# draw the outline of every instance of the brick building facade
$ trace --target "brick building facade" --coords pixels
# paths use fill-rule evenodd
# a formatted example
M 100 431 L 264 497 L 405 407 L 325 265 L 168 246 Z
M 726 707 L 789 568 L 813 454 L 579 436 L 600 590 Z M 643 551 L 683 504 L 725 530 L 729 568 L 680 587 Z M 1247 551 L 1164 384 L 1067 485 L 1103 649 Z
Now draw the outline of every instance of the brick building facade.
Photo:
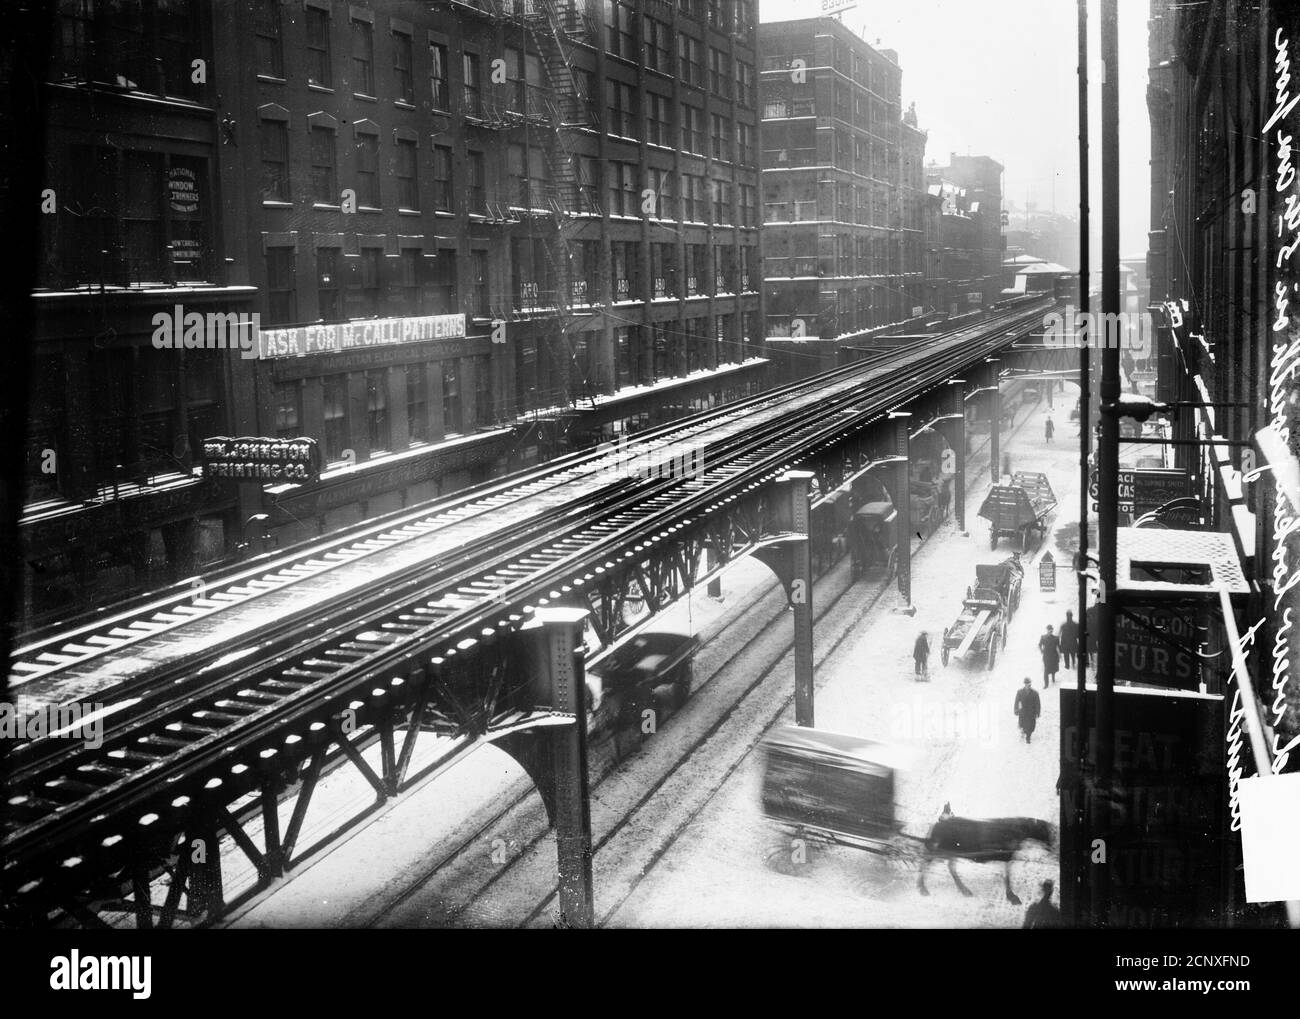
M 801 374 L 835 364 L 839 344 L 911 318 L 924 302 L 924 271 L 922 174 L 925 136 L 917 127 L 914 110 L 905 118 L 900 107 L 901 72 L 895 52 L 873 48 L 834 18 L 767 23 L 761 26 L 763 118 L 762 126 L 764 239 L 767 271 L 767 332 L 770 350 L 792 361 L 787 373 Z
M 131 8 L 65 4 L 52 28 L 59 55 L 52 73 L 47 177 L 65 200 L 48 220 L 40 285 L 23 554 L 29 563 L 31 621 L 180 577 L 242 549 L 284 545 L 429 498 L 552 454 L 757 390 L 764 375 L 758 192 L 757 19 L 752 0 L 614 2 L 250 0 L 173 0 Z M 296 487 L 201 479 L 195 455 L 203 438 L 220 434 L 317 438 L 325 460 L 320 482 Z M 260 332 L 254 357 L 223 349 L 158 350 L 150 343 L 154 312 L 175 310 L 258 315 Z

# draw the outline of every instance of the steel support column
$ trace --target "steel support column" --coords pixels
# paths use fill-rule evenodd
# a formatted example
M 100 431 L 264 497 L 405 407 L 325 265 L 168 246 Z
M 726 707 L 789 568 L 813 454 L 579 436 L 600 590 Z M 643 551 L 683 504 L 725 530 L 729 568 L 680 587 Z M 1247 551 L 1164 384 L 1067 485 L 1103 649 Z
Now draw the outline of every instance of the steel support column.
M 553 821 L 556 830 L 559 885 L 560 927 L 589 928 L 594 922 L 591 831 L 589 799 L 585 690 L 585 666 L 582 653 L 582 625 L 588 613 L 580 608 L 539 609 L 534 616 L 539 636 L 534 646 L 541 672 L 549 684 L 551 707 L 557 712 L 574 715 L 575 724 L 545 729 L 545 737 L 551 744 L 555 807 Z
M 894 501 L 898 516 L 898 561 L 897 574 L 898 590 L 907 603 L 911 604 L 911 551 L 912 529 L 910 487 L 910 414 L 906 412 L 891 412 L 894 428 L 891 454 L 903 458 L 895 464 L 895 482 Z
M 965 495 L 967 443 L 966 436 L 965 393 L 965 381 L 954 379 L 948 382 L 948 412 L 961 416 L 950 419 L 956 425 L 952 430 L 952 447 L 955 453 L 954 508 L 958 531 L 965 531 Z
M 809 483 L 814 474 L 808 471 L 789 471 L 777 481 L 783 493 L 778 498 L 788 499 L 789 530 L 803 539 L 791 543 L 787 548 L 791 570 L 789 596 L 794 615 L 795 713 L 797 725 L 810 727 L 814 726 L 813 641 L 813 593 L 809 539 Z
M 988 384 L 992 391 L 990 427 L 990 472 L 992 484 L 997 484 L 1001 476 L 1000 455 L 1000 432 L 1002 416 L 1002 399 L 1000 389 L 1000 376 L 999 363 L 993 359 L 989 364 L 991 379 Z
M 720 559 L 718 550 L 711 544 L 705 544 L 705 557 L 706 571 L 711 571 L 719 565 Z M 706 592 L 707 596 L 715 598 L 722 598 L 722 592 L 721 577 L 708 581 Z
M 1096 676 L 1096 769 L 1090 838 L 1107 841 L 1111 823 L 1110 795 L 1113 777 L 1114 745 L 1115 599 L 1117 541 L 1120 368 L 1119 348 L 1107 342 L 1101 350 L 1100 397 L 1101 435 L 1098 447 L 1099 511 L 1098 658 Z M 1120 313 L 1119 81 L 1117 0 L 1102 0 L 1100 42 L 1104 74 L 1101 89 L 1102 173 L 1102 310 L 1107 316 Z M 1110 927 L 1110 876 L 1106 865 L 1092 866 L 1091 917 L 1094 928 Z

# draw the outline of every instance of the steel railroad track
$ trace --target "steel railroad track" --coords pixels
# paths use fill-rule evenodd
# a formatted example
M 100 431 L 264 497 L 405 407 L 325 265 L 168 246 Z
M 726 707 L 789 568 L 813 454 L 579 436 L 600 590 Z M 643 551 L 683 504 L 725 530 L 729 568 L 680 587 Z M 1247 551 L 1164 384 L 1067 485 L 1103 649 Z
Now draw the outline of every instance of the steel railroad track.
M 759 425 L 748 425 L 710 448 L 718 459 L 695 478 L 651 481 L 553 530 L 543 523 L 523 549 L 516 543 L 435 580 L 440 596 L 413 599 L 405 586 L 392 598 L 376 598 L 362 615 L 342 609 L 321 621 L 314 634 L 269 667 L 250 663 L 174 701 L 122 720 L 97 751 L 76 745 L 17 764 L 9 802 L 21 815 L 5 839 L 6 878 L 39 882 L 43 867 L 73 872 L 93 862 L 100 870 L 133 837 L 132 826 L 169 817 L 175 824 L 192 797 L 225 785 L 217 795 L 227 803 L 257 787 L 257 773 L 244 762 L 269 754 L 301 759 L 310 747 L 335 738 L 328 719 L 342 708 L 400 695 L 402 677 L 428 663 L 436 665 L 499 629 L 514 627 L 533 609 L 594 578 L 594 573 L 642 551 L 720 505 L 753 491 L 825 446 L 930 388 L 1032 324 L 1037 306 L 955 333 L 937 348 L 933 339 L 921 351 L 907 346 L 872 364 L 863 381 Z
M 638 434 L 626 447 L 610 451 L 583 451 L 524 474 L 477 487 L 430 506 L 396 512 L 325 539 L 187 581 L 58 628 L 45 628 L 12 654 L 10 687 L 32 707 L 90 699 L 126 680 L 128 688 L 114 690 L 113 700 L 129 698 L 136 688 L 165 685 L 174 679 L 177 663 L 188 675 L 252 642 L 259 645 L 295 628 L 308 615 L 285 605 L 305 593 L 316 596 L 309 612 L 319 615 L 376 580 L 373 564 L 386 553 L 425 561 L 451 554 L 487 533 L 512 526 L 519 512 L 594 496 L 619 472 L 619 462 L 653 457 L 686 441 L 705 442 L 709 431 L 740 417 L 771 410 L 825 386 L 827 381 L 855 378 L 879 359 L 844 366 L 815 385 L 802 381 Z M 400 571 L 384 581 L 400 580 Z M 425 557 L 421 550 L 435 546 Z

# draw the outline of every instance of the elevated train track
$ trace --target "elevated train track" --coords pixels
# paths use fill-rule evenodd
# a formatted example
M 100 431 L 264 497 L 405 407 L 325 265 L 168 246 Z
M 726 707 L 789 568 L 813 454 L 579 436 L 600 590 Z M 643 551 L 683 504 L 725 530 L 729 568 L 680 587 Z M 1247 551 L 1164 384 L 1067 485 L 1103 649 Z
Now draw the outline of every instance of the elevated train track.
M 1050 302 L 1023 302 L 979 325 L 923 341 L 644 435 L 624 449 L 576 455 L 424 509 L 400 513 L 328 541 L 204 579 L 199 606 L 183 588 L 62 634 L 49 633 L 20 651 L 13 675 L 23 684 L 116 697 L 101 747 L 50 738 L 19 745 L 12 752 L 4 846 L 5 901 L 29 922 L 95 922 L 106 901 L 128 902 L 139 924 L 174 923 L 183 893 L 190 912 L 212 918 L 224 908 L 219 867 L 196 868 L 179 848 L 229 832 L 269 884 L 291 868 L 302 817 L 323 767 L 346 758 L 367 777 L 380 800 L 399 794 L 419 778 L 407 773 L 421 731 L 465 740 L 500 739 L 541 726 L 571 722 L 527 700 L 526 667 L 511 636 L 542 605 L 581 604 L 614 574 L 644 577 L 644 569 L 676 569 L 678 586 L 691 586 L 702 549 L 711 542 L 726 559 L 774 537 L 763 500 L 781 473 L 815 458 L 1040 325 Z M 240 822 L 261 813 L 264 844 L 255 846 Z M 298 799 L 282 835 L 280 802 L 296 789 Z M 618 635 L 608 611 L 595 621 L 604 641 Z M 362 761 L 360 748 L 380 743 L 379 770 Z M 694 465 L 690 472 L 654 470 L 657 463 Z M 335 585 L 323 593 L 309 585 L 328 574 Z

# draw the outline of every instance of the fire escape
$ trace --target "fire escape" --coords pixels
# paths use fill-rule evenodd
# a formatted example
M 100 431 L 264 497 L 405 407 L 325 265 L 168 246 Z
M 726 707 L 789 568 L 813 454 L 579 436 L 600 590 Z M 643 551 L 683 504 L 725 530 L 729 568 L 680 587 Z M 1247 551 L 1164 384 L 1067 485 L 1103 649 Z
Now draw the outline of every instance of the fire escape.
M 485 221 L 505 229 L 508 241 L 527 241 L 534 279 L 512 279 L 512 291 L 489 296 L 489 310 L 494 320 L 507 322 L 529 320 L 545 324 L 538 342 L 554 372 L 554 385 L 538 394 L 535 407 L 518 409 L 558 451 L 582 401 L 594 403 L 598 386 L 574 351 L 573 333 L 592 328 L 601 287 L 584 261 L 582 278 L 574 278 L 574 257 L 580 235 L 596 229 L 601 211 L 597 192 L 583 172 L 571 142 L 573 132 L 600 126 L 589 96 L 584 95 L 574 71 L 574 47 L 590 39 L 594 30 L 584 10 L 569 0 L 444 0 L 445 5 L 461 16 L 475 16 L 503 26 L 507 43 L 540 63 L 540 75 L 531 76 L 517 68 L 506 68 L 512 80 L 495 80 L 478 95 L 466 95 L 465 116 L 469 127 L 499 133 L 507 144 L 522 145 L 523 167 L 509 168 L 504 186 L 486 194 Z M 541 166 L 534 163 L 534 153 L 540 153 Z

